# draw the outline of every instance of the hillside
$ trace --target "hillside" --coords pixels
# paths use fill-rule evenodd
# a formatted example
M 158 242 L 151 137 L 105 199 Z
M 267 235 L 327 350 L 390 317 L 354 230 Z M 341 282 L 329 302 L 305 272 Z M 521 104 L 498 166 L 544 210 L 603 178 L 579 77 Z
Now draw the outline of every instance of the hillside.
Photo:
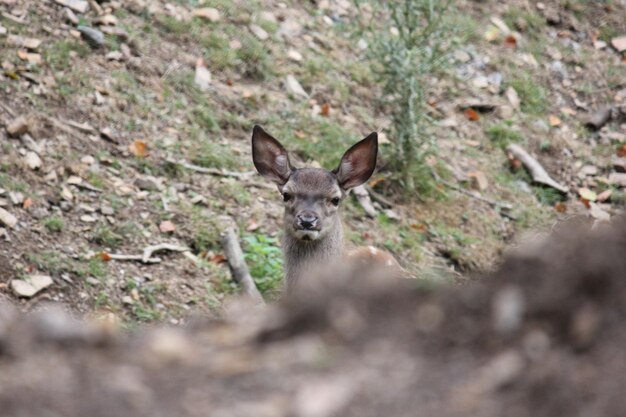
M 350 1 L 116 1 L 0 0 L 0 148 L 0 293 L 28 310 L 46 300 L 60 301 L 75 311 L 98 315 L 110 313 L 128 323 L 157 320 L 177 323 L 195 312 L 216 312 L 236 290 L 217 239 L 225 214 L 238 222 L 250 266 L 260 288 L 271 298 L 277 294 L 282 273 L 278 245 L 282 204 L 275 188 L 251 172 L 250 137 L 253 124 L 261 124 L 297 155 L 299 161 L 333 168 L 345 148 L 374 129 L 383 132 L 379 170 L 369 185 L 377 197 L 379 216 L 369 219 L 354 198 L 343 208 L 350 241 L 388 248 L 414 275 L 434 280 L 463 280 L 474 271 L 493 268 L 504 248 L 527 230 L 545 230 L 560 220 L 581 215 L 602 220 L 624 211 L 626 163 L 626 62 L 620 52 L 619 35 L 626 35 L 626 4 L 622 1 L 456 1 L 451 11 L 450 60 L 445 69 L 427 79 L 429 114 L 435 123 L 423 134 L 436 138 L 438 153 L 430 161 L 443 177 L 431 195 L 406 195 L 390 181 L 389 158 L 391 109 L 381 103 L 382 90 L 368 54 L 368 27 L 362 24 L 382 12 L 373 6 L 357 9 Z M 553 178 L 568 189 L 567 194 L 533 183 L 516 158 L 508 158 L 503 149 L 514 142 L 534 156 Z M 113 254 L 137 255 L 150 245 L 172 243 L 189 247 L 200 264 L 177 252 L 160 252 L 158 264 L 110 259 Z M 16 297 L 10 282 L 35 275 L 50 276 L 53 284 L 33 297 Z M 105 35 L 97 49 L 76 28 L 93 27 Z M 588 126 L 589 118 L 610 106 L 610 120 Z M 210 175 L 188 167 L 212 168 Z

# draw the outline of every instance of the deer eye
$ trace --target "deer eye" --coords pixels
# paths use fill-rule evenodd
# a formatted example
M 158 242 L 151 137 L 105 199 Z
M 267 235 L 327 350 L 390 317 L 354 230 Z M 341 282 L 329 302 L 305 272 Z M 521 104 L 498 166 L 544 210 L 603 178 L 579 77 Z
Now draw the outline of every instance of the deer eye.
M 338 197 L 336 197 L 331 199 L 331 203 L 335 206 L 338 206 L 340 202 L 340 198 Z
M 284 192 L 286 193 L 283 193 L 283 200 L 286 202 L 290 201 L 292 199 L 292 195 L 288 193 Z

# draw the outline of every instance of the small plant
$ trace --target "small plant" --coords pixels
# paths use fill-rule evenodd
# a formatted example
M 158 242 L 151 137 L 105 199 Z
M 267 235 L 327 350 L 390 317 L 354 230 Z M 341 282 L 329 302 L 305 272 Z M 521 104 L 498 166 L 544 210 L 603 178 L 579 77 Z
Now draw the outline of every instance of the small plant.
M 260 291 L 264 294 L 278 290 L 283 276 L 283 265 L 282 254 L 277 238 L 259 234 L 250 235 L 244 236 L 245 246 L 244 250 L 246 260 L 250 268 L 250 272 Z
M 59 216 L 54 215 L 43 219 L 42 223 L 50 233 L 60 233 L 63 229 L 65 225 L 63 218 Z
M 535 80 L 530 75 L 526 74 L 513 79 L 510 81 L 509 85 L 515 89 L 520 98 L 521 110 L 525 113 L 536 115 L 541 115 L 547 110 L 548 104 L 548 99 L 546 90 Z
M 394 169 L 401 175 L 398 179 L 407 190 L 429 192 L 432 187 L 432 178 L 429 171 L 425 166 L 424 159 L 427 155 L 436 152 L 436 141 L 426 130 L 430 123 L 427 113 L 427 92 L 428 79 L 443 69 L 448 61 L 446 40 L 454 30 L 447 21 L 448 11 L 451 0 L 404 0 L 398 1 L 378 2 L 385 17 L 378 20 L 389 23 L 377 28 L 370 35 L 370 56 L 375 64 L 375 71 L 383 87 L 387 103 L 392 109 L 392 124 L 391 132 Z
M 97 228 L 94 234 L 93 240 L 98 244 L 103 245 L 110 248 L 116 248 L 120 246 L 124 240 L 124 237 L 106 225 L 104 225 Z
M 490 125 L 485 131 L 486 134 L 493 143 L 500 148 L 504 148 L 512 143 L 518 143 L 523 142 L 523 136 L 519 131 L 512 128 L 512 124 L 508 122 L 504 122 Z

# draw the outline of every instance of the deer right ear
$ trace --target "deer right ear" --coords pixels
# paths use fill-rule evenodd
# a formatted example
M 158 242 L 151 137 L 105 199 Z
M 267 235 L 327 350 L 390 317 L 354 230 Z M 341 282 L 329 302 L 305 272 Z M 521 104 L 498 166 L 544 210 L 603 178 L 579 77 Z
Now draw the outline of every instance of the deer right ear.
M 287 151 L 277 140 L 266 132 L 260 126 L 255 125 L 253 129 L 252 142 L 252 152 L 254 164 L 259 174 L 269 179 L 279 185 L 283 185 L 287 182 L 293 171 Z

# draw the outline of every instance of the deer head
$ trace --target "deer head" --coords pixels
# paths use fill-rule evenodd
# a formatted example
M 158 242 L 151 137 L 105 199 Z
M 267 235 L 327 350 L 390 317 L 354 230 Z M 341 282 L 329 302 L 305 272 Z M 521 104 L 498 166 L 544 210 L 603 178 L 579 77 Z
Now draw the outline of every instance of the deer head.
M 288 152 L 278 141 L 259 126 L 254 126 L 252 140 L 253 161 L 258 173 L 276 183 L 283 199 L 285 208 L 284 223 L 285 230 L 288 236 L 300 242 L 310 242 L 324 239 L 333 231 L 341 228 L 338 209 L 350 189 L 362 184 L 369 179 L 375 170 L 377 155 L 377 133 L 373 132 L 365 138 L 348 149 L 343 156 L 337 168 L 332 171 L 319 168 L 294 168 L 291 163 Z

